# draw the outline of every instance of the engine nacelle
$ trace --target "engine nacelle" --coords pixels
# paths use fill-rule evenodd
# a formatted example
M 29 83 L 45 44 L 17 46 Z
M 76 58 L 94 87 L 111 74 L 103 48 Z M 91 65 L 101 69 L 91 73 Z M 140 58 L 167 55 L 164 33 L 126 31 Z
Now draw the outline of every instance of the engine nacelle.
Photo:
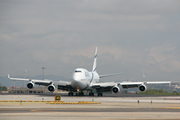
M 27 88 L 32 89 L 34 87 L 34 83 L 30 82 L 27 84 Z
M 147 89 L 148 88 L 144 85 L 140 85 L 139 88 L 139 89 L 141 92 L 145 92 Z
M 50 85 L 49 84 L 48 89 L 50 92 L 54 92 L 55 90 L 55 86 L 54 85 Z
M 120 88 L 116 86 L 115 86 L 112 88 L 112 92 L 115 93 L 116 93 L 120 92 Z

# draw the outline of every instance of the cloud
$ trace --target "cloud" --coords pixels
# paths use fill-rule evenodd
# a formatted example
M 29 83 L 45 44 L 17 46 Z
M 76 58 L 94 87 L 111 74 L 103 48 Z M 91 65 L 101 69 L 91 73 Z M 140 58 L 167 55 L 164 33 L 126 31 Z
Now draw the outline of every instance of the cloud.
M 135 1 L 103 0 L 97 1 L 93 0 L 63 1 L 19 1 L 2 1 L 0 5 L 0 56 L 0 64 L 1 68 L 0 76 L 4 76 L 8 73 L 15 75 L 21 74 L 24 69 L 28 70 L 28 75 L 34 76 L 42 73 L 41 67 L 45 66 L 47 74 L 64 75 L 64 77 L 70 78 L 71 76 L 68 72 L 73 70 L 77 67 L 82 67 L 91 70 L 94 56 L 95 48 L 98 47 L 98 72 L 102 73 L 108 73 L 120 71 L 127 73 L 119 77 L 114 77 L 111 79 L 125 79 L 129 78 L 136 79 L 141 79 L 143 69 L 145 71 L 147 78 L 152 79 L 162 79 L 171 78 L 170 73 L 174 72 L 175 79 L 179 77 L 179 63 L 180 59 L 179 54 L 180 49 L 179 34 L 180 29 L 179 16 L 180 5 L 179 2 L 166 0 L 160 1 L 153 0 L 149 1 Z M 156 73 L 165 75 L 161 77 Z
M 173 58 L 177 56 L 173 55 L 174 50 L 175 52 L 175 46 L 167 45 L 169 44 L 165 44 L 160 46 L 155 46 L 155 47 L 150 49 L 149 51 L 149 53 L 150 51 L 149 56 L 151 56 L 158 62 L 164 61 L 168 59 L 174 59 L 176 58 Z
M 33 52 L 32 56 L 33 56 L 34 61 L 45 62 L 52 61 L 50 60 L 55 59 L 55 55 L 56 55 L 54 52 L 54 51 L 47 49 L 43 50 L 40 50 Z
M 176 72 L 180 70 L 180 62 L 176 60 L 167 60 L 160 62 L 159 66 L 161 70 L 165 72 L 170 73 Z
M 164 71 L 165 72 L 175 72 L 180 70 L 180 61 L 179 63 L 180 58 L 177 54 L 176 52 L 176 48 L 173 44 L 173 46 L 169 44 L 162 44 L 164 45 L 153 47 L 155 48 L 151 48 L 149 51 L 149 56 L 153 58 L 153 62 L 155 60 L 154 64 L 158 66 L 160 70 Z

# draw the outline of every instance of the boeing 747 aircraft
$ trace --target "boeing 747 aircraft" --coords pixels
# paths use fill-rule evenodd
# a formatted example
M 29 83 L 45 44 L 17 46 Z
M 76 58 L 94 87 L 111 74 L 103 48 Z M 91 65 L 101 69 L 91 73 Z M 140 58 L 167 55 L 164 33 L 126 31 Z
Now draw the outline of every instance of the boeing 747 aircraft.
M 8 78 L 12 80 L 27 81 L 28 81 L 27 86 L 27 88 L 32 89 L 36 83 L 36 85 L 40 85 L 47 86 L 47 87 L 50 92 L 54 92 L 56 87 L 59 90 L 69 91 L 69 96 L 73 96 L 74 94 L 82 96 L 84 95 L 84 92 L 82 91 L 87 91 L 89 92 L 89 96 L 94 96 L 94 90 L 96 90 L 98 96 L 103 96 L 103 92 L 107 92 L 112 91 L 112 93 L 116 93 L 120 92 L 120 88 L 124 89 L 133 88 L 139 88 L 140 91 L 143 92 L 147 90 L 146 84 L 161 84 L 170 83 L 169 81 L 159 82 L 121 82 L 123 83 L 117 82 L 119 83 L 111 82 L 107 82 L 101 83 L 99 82 L 100 78 L 107 77 L 120 74 L 122 73 L 109 74 L 105 75 L 100 75 L 96 72 L 97 68 L 96 64 L 97 56 L 97 48 L 96 48 L 94 60 L 93 67 L 92 71 L 87 71 L 87 70 L 83 68 L 79 68 L 75 69 L 72 75 L 72 79 L 71 82 L 65 81 L 60 81 L 58 82 L 50 80 L 41 80 L 31 79 L 15 78 L 11 78 L 8 73 Z

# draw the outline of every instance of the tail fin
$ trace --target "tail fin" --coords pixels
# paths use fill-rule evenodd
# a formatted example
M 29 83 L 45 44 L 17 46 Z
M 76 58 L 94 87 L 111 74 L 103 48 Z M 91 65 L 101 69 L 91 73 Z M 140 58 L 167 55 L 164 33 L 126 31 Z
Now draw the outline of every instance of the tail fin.
M 95 72 L 96 70 L 97 65 L 96 67 L 96 65 L 97 61 L 96 63 L 97 57 L 97 46 L 96 48 L 94 60 L 92 72 Z

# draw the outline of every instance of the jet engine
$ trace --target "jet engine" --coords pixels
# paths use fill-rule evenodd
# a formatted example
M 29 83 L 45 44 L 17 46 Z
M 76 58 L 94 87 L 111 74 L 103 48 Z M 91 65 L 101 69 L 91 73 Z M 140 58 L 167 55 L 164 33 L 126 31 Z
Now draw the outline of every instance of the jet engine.
M 32 89 L 34 87 L 34 83 L 30 82 L 27 84 L 27 88 Z
M 120 92 L 120 88 L 116 86 L 115 86 L 112 88 L 112 92 L 115 93 L 116 93 Z
M 49 84 L 48 89 L 50 92 L 54 92 L 55 90 L 55 86 L 54 85 L 50 85 Z
M 147 89 L 148 88 L 144 85 L 140 85 L 139 88 L 139 89 L 141 92 L 145 92 Z

